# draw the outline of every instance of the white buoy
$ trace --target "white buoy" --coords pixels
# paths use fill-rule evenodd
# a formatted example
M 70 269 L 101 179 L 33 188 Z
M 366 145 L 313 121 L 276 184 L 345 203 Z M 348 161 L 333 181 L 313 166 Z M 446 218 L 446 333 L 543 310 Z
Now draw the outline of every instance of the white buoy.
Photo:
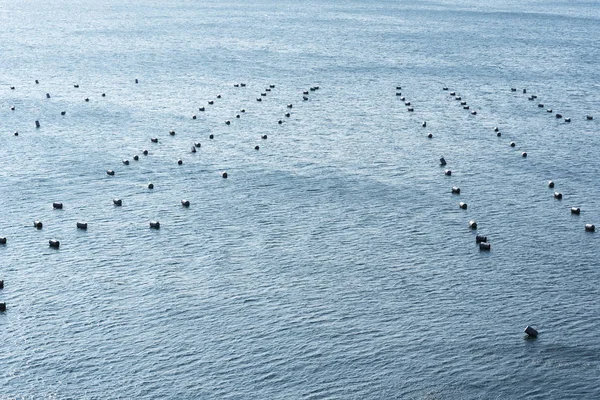
M 477 222 L 473 220 L 470 220 L 468 224 L 469 228 L 473 229 L 477 229 Z
M 558 200 L 562 200 L 563 195 L 561 194 L 563 193 L 558 192 L 554 192 L 554 198 Z
M 459 204 L 459 208 L 463 209 L 464 210 L 468 208 L 468 207 L 467 203 L 461 202 Z
M 586 224 L 585 227 L 585 231 L 590 232 L 595 232 L 595 225 L 591 224 Z
M 459 187 L 452 187 L 451 191 L 453 195 L 454 194 L 460 194 L 461 191 Z

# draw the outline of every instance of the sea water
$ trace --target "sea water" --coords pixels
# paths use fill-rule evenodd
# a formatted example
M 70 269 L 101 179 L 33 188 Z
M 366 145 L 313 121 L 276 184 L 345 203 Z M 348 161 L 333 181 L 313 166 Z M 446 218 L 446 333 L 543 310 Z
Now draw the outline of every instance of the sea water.
M 592 1 L 260 1 L 252 2 L 32 0 L 0 3 L 0 235 L 8 238 L 0 250 L 0 299 L 8 308 L 0 317 L 0 398 L 349 399 L 600 398 L 600 233 L 585 232 L 585 223 L 600 226 L 600 69 L 600 4 Z M 479 251 L 474 234 L 487 235 L 492 251 Z M 536 340 L 527 339 L 522 330 L 530 324 L 540 332 Z M 48 247 L 51 238 L 61 241 L 59 250 Z M 150 220 L 160 220 L 160 230 L 149 229 Z M 76 230 L 77 221 L 88 222 L 88 230 Z M 470 219 L 479 223 L 476 232 L 467 227 Z M 52 202 L 63 202 L 63 210 L 53 210 Z M 570 207 L 581 207 L 581 215 L 571 215 Z M 41 231 L 33 227 L 34 219 L 44 222 Z

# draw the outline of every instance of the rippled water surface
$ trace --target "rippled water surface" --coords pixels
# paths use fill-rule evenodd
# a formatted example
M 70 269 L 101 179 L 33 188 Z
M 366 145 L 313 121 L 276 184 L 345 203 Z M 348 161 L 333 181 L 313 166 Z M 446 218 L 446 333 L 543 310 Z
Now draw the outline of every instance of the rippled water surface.
M 0 250 L 0 299 L 8 308 L 0 317 L 0 398 L 349 399 L 600 398 L 600 233 L 585 232 L 585 223 L 600 226 L 600 6 L 597 2 L 361 1 L 244 2 L 31 0 L 0 3 L 0 235 L 8 238 Z M 488 235 L 491 251 L 479 251 L 474 234 Z M 539 329 L 537 340 L 526 340 L 522 329 L 529 324 Z M 76 230 L 77 221 L 87 221 L 88 231 Z M 60 250 L 49 248 L 49 239 L 60 240 Z M 160 230 L 149 229 L 150 220 L 160 220 Z M 469 230 L 468 220 L 477 220 L 478 231 Z M 33 228 L 33 220 L 43 221 L 43 230 Z M 53 210 L 52 202 L 63 202 L 63 210 Z M 581 207 L 581 215 L 571 215 L 570 207 Z

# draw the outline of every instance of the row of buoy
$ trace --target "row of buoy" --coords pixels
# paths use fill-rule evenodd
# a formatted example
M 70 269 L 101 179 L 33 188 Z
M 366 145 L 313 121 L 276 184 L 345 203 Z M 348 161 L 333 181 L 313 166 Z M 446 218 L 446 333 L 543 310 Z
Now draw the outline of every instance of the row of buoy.
M 532 95 L 528 97 L 528 100 L 532 101 L 537 99 L 539 97 L 536 95 Z M 563 118 L 563 115 L 559 113 L 556 113 L 555 116 L 556 119 L 560 119 Z M 543 103 L 538 103 L 537 107 L 541 109 L 545 108 L 545 104 Z M 586 114 L 586 120 L 590 121 L 593 120 L 593 116 L 588 114 L 587 116 Z M 568 123 L 570 123 L 572 118 L 568 117 L 564 117 L 564 121 Z M 553 112 L 552 108 L 548 108 L 547 107 L 546 112 L 552 114 Z M 515 88 L 511 88 L 511 92 L 515 92 L 518 90 Z M 527 90 L 523 89 L 522 93 L 527 95 Z

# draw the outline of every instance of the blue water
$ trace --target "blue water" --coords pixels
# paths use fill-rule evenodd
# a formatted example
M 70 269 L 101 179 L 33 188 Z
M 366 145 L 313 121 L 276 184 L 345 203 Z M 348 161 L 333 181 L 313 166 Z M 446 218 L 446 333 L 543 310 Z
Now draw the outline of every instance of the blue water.
M 0 3 L 0 234 L 9 242 L 0 248 L 0 299 L 8 308 L 0 317 L 0 398 L 347 399 L 537 399 L 600 399 L 600 233 L 584 232 L 585 223 L 600 226 L 600 69 L 600 3 L 589 1 L 483 1 L 371 2 L 309 1 L 203 2 L 34 0 Z M 491 243 L 491 252 L 479 251 L 467 221 L 474 219 Z M 541 332 L 536 340 L 526 339 L 523 330 L 529 324 Z M 471 108 L 467 111 L 448 92 L 455 91 Z M 48 248 L 49 239 L 61 240 L 60 250 Z M 76 221 L 88 221 L 88 231 L 76 230 Z M 160 220 L 161 230 L 148 229 L 150 220 Z M 318 85 L 305 102 L 301 92 Z M 415 108 L 409 113 L 397 91 Z M 32 227 L 34 219 L 45 223 L 41 231 Z M 64 210 L 52 210 L 55 201 L 64 203 Z M 570 215 L 572 206 L 581 207 L 581 215 Z M 461 195 L 451 195 L 451 186 L 461 187 Z M 563 201 L 553 199 L 553 191 L 563 192 Z M 443 154 L 449 165 L 440 168 L 438 160 Z M 121 198 L 124 206 L 114 207 L 112 198 Z M 191 154 L 193 142 L 203 145 Z

